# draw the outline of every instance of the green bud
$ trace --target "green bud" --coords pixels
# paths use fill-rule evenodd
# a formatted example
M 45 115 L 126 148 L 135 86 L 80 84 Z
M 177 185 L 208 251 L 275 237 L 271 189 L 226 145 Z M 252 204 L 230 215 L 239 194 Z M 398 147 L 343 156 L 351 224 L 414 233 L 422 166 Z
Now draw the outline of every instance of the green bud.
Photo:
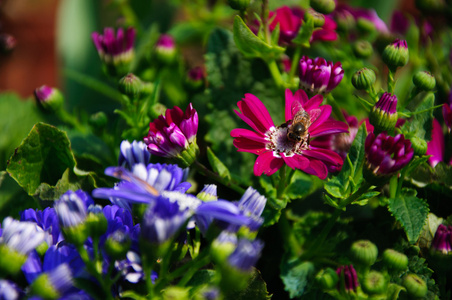
M 229 256 L 233 253 L 236 248 L 236 244 L 232 240 L 230 241 L 221 241 L 220 243 L 217 239 L 213 241 L 211 246 L 210 253 L 214 261 L 220 265 L 227 264 L 227 260 Z
M 378 254 L 378 250 L 375 244 L 367 240 L 361 240 L 353 243 L 350 250 L 351 259 L 355 262 L 356 265 L 369 266 L 373 265 L 377 258 Z
M 126 95 L 132 99 L 137 99 L 141 96 L 142 88 L 143 84 L 141 80 L 133 74 L 131 73 L 130 73 L 120 79 L 119 82 L 119 88 L 120 92 Z
M 429 91 L 434 89 L 436 85 L 436 81 L 434 76 L 429 72 L 425 71 L 418 71 L 413 77 L 413 82 L 415 86 L 421 90 L 425 91 Z
M 405 40 L 396 39 L 394 42 L 386 46 L 383 52 L 382 57 L 383 60 L 390 70 L 395 71 L 399 67 L 405 66 L 407 64 L 409 57 L 409 53 L 407 43 Z
M 163 299 L 166 300 L 186 300 L 190 299 L 189 294 L 189 288 L 179 287 L 175 286 L 171 286 L 166 288 L 165 288 L 162 293 Z
M 196 139 L 190 144 L 189 144 L 188 148 L 183 150 L 182 152 L 175 157 L 175 160 L 180 167 L 185 168 L 186 168 L 192 165 L 197 159 L 200 153 L 199 148 L 197 144 Z
M 61 109 L 64 103 L 64 97 L 58 89 L 49 87 L 49 86 L 44 85 L 34 90 L 35 98 L 39 107 L 43 110 L 47 112 L 55 112 Z
M 328 290 L 336 288 L 339 278 L 335 270 L 334 270 L 330 268 L 326 268 L 328 269 L 323 269 L 315 276 L 316 280 L 323 290 Z
M 404 277 L 402 281 L 402 285 L 406 288 L 408 294 L 413 297 L 420 298 L 425 297 L 427 293 L 428 290 L 426 282 L 416 274 L 409 274 Z
M 39 256 L 44 256 L 44 255 L 49 248 L 49 246 L 46 241 L 42 242 L 38 247 L 37 246 L 35 250 L 36 250 Z
M 319 13 L 312 9 L 309 9 L 305 12 L 304 19 L 307 23 L 309 20 L 313 20 L 314 27 L 322 27 L 325 23 L 325 17 L 323 14 Z
M 318 12 L 325 14 L 329 14 L 335 10 L 336 4 L 334 0 L 311 0 L 310 3 L 311 7 Z
M 363 40 L 359 40 L 354 43 L 352 47 L 354 54 L 359 58 L 366 58 L 370 57 L 373 53 L 373 48 L 371 44 L 367 41 Z
M 382 260 L 387 267 L 394 270 L 401 271 L 406 269 L 408 265 L 408 257 L 404 254 L 392 249 L 387 249 L 383 252 L 382 259 Z
M 27 256 L 16 251 L 3 244 L 0 244 L 0 273 L 6 275 L 14 275 L 18 273 L 23 265 L 27 259 Z
M 60 298 L 60 294 L 58 292 L 50 282 L 48 275 L 49 274 L 43 273 L 41 275 L 36 278 L 33 282 L 30 287 L 31 294 L 40 296 L 42 298 L 47 300 L 58 299 Z
M 130 248 L 131 243 L 130 238 L 125 238 L 124 240 L 120 241 L 114 238 L 110 237 L 105 241 L 105 243 L 104 248 L 108 255 L 115 260 L 121 260 L 125 258 L 127 253 Z
M 339 31 L 348 31 L 354 28 L 356 24 L 356 22 L 354 16 L 347 10 L 342 10 L 344 11 L 337 12 L 336 19 L 337 26 Z
M 374 132 L 380 132 L 393 130 L 397 122 L 398 117 L 398 113 L 396 109 L 398 100 L 396 96 L 389 93 L 385 92 L 374 106 L 371 111 L 369 115 L 369 121 L 374 127 Z
M 71 227 L 65 227 L 61 228 L 63 235 L 67 241 L 77 246 L 83 245 L 87 238 L 88 238 L 89 234 L 88 228 L 85 223 L 81 223 L 81 224 Z
M 374 71 L 370 69 L 364 68 L 355 73 L 352 77 L 352 83 L 354 87 L 358 90 L 366 90 L 372 87 L 376 80 L 376 76 Z
M 106 218 L 103 213 L 89 213 L 86 218 L 85 223 L 88 229 L 89 233 L 90 236 L 95 237 L 99 237 L 105 233 L 107 229 L 108 225 L 108 222 Z
M 373 22 L 365 18 L 358 18 L 357 22 L 356 20 L 356 28 L 362 32 L 367 33 L 373 32 L 376 30 Z
M 142 94 L 147 95 L 152 95 L 154 93 L 155 89 L 154 83 L 150 82 L 142 82 Z
M 155 103 L 151 108 L 151 117 L 154 119 L 158 118 L 161 115 L 165 115 L 167 108 L 166 106 L 160 103 Z
M 91 115 L 89 119 L 89 124 L 94 127 L 98 129 L 103 128 L 107 125 L 108 121 L 107 115 L 103 112 L 101 111 Z
M 242 11 L 246 10 L 249 6 L 250 4 L 250 0 L 228 0 L 228 3 L 231 8 L 237 10 Z
M 387 282 L 383 274 L 379 272 L 375 271 L 370 271 L 365 277 L 363 282 L 362 283 L 362 287 L 364 291 L 368 294 L 382 294 L 386 292 L 387 284 Z
M 422 156 L 426 154 L 427 148 L 428 146 L 426 141 L 416 136 L 415 136 L 410 139 L 412 145 L 411 145 L 414 151 L 414 154 L 418 156 Z

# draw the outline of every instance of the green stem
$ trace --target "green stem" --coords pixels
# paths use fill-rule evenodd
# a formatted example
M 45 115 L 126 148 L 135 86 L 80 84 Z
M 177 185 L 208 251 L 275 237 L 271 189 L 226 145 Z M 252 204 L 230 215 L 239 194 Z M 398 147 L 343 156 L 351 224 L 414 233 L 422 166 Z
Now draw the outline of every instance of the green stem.
M 282 165 L 284 166 L 280 169 L 280 180 L 278 184 L 277 191 L 277 198 L 280 200 L 285 190 L 286 186 L 286 165 Z
M 347 122 L 339 106 L 331 94 L 328 94 L 327 96 L 328 104 L 330 104 L 332 108 L 333 112 L 337 119 L 346 123 L 348 123 Z
M 147 295 L 149 299 L 153 299 L 152 298 L 154 294 L 154 285 L 152 282 L 151 275 L 153 267 L 153 265 L 150 261 L 149 257 L 146 253 L 142 253 L 142 263 L 145 280 L 146 285 L 148 294 Z
M 270 33 L 268 24 L 269 10 L 269 0 L 262 0 L 262 5 L 261 18 L 263 23 L 264 33 L 265 40 L 266 40 L 268 44 L 271 44 Z
M 302 47 L 301 46 L 297 46 L 293 55 L 290 72 L 289 75 L 289 82 L 292 83 L 293 83 L 293 79 L 298 66 L 301 54 Z
M 190 280 L 193 276 L 200 268 L 204 266 L 210 262 L 210 260 L 209 256 L 204 256 L 199 259 L 196 259 L 192 261 L 194 262 L 191 266 L 185 273 L 177 285 L 181 287 L 184 287 Z
M 280 71 L 276 62 L 276 60 L 272 59 L 268 61 L 267 60 L 267 65 L 272 76 L 278 88 L 283 89 L 285 85 L 281 75 Z
M 293 230 L 293 228 L 288 221 L 285 209 L 282 213 L 278 223 L 278 225 L 280 229 L 281 235 L 284 240 L 284 245 L 290 254 L 294 257 L 299 257 L 302 253 L 302 248 Z
M 121 3 L 119 6 L 120 13 L 125 17 L 127 24 L 135 28 L 138 32 L 139 33 L 141 33 L 142 29 L 137 17 L 135 13 L 131 7 L 129 3 L 129 1 L 121 1 Z
M 395 85 L 394 74 L 395 76 L 395 70 L 394 72 L 390 69 L 389 68 L 388 77 L 388 92 L 392 94 L 394 93 Z
M 196 168 L 200 173 L 228 187 L 241 194 L 245 193 L 245 189 L 244 189 L 237 184 L 229 180 L 227 180 L 223 178 L 216 173 L 210 170 L 198 161 L 195 161 L 192 166 Z
M 327 236 L 335 224 L 337 220 L 342 212 L 344 208 L 355 201 L 363 194 L 368 191 L 371 186 L 366 180 L 361 186 L 357 192 L 351 195 L 346 199 L 342 201 L 342 202 L 329 219 L 326 225 L 322 230 L 316 239 L 307 253 L 303 256 L 303 260 L 308 260 L 318 253 L 318 250 L 325 240 Z
M 89 131 L 89 129 L 81 124 L 77 118 L 77 117 L 74 116 L 70 114 L 64 109 L 62 108 L 57 111 L 56 114 L 61 121 L 65 123 L 70 125 L 80 132 L 85 133 Z

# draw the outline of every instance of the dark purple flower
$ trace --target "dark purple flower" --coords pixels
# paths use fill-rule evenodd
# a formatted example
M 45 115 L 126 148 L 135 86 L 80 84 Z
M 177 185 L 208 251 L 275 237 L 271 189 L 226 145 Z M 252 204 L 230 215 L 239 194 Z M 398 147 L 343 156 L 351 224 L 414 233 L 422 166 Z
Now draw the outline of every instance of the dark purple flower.
M 434 168 L 439 162 L 443 162 L 445 158 L 444 159 L 445 145 L 445 139 L 442 127 L 440 123 L 435 119 L 433 120 L 431 139 L 427 144 L 427 150 L 426 155 L 430 155 L 429 160 L 430 165 Z M 452 157 L 448 164 L 452 166 Z
M 120 151 L 118 165 L 126 168 L 132 170 L 133 166 L 140 163 L 146 165 L 149 163 L 150 158 L 150 154 L 147 150 L 147 146 L 141 141 L 137 142 L 137 141 L 130 142 L 124 139 L 120 146 Z
M 395 127 L 398 120 L 398 114 L 396 109 L 398 100 L 396 96 L 389 93 L 385 92 L 374 106 L 371 111 L 369 117 L 369 122 L 374 126 L 374 130 L 379 132 L 392 130 Z
M 358 281 L 357 274 L 353 266 L 354 265 L 347 265 L 343 266 L 340 266 L 336 271 L 336 272 L 340 278 L 344 278 L 344 279 L 345 286 L 343 287 L 339 286 L 341 285 L 342 280 L 339 281 L 338 289 L 340 290 L 343 288 L 345 288 L 345 291 L 348 292 L 354 291 L 355 293 L 359 284 Z
M 452 249 L 452 226 L 448 226 L 441 224 L 438 227 L 433 239 L 431 246 L 431 250 L 438 251 L 444 254 L 448 254 L 451 253 Z
M 123 75 L 127 73 L 128 67 L 133 58 L 134 52 L 133 46 L 136 32 L 134 28 L 129 27 L 128 29 L 119 28 L 115 37 L 115 30 L 112 28 L 105 28 L 103 36 L 97 32 L 93 32 L 91 36 L 100 57 L 104 64 L 106 64 L 111 75 Z
M 399 171 L 411 161 L 414 151 L 409 140 L 404 138 L 403 134 L 399 134 L 394 137 L 387 135 L 385 131 L 376 136 L 374 133 L 370 133 L 366 139 L 365 144 L 365 150 L 367 161 L 367 167 L 374 175 L 379 176 L 391 175 Z
M 299 63 L 300 71 L 299 69 L 300 84 L 303 89 L 312 93 L 319 94 L 324 93 L 324 94 L 328 93 L 338 85 L 344 76 L 344 71 L 340 62 L 334 64 L 321 57 L 318 57 L 313 60 L 307 56 L 303 56 Z
M 257 262 L 260 257 L 264 244 L 260 240 L 256 240 L 252 241 L 245 239 L 238 239 L 237 246 L 234 252 L 229 256 L 228 261 L 231 266 L 245 272 L 250 272 Z
M 300 28 L 302 22 L 301 18 L 293 13 L 292 9 L 287 6 L 282 6 L 274 12 L 269 12 L 269 19 L 272 19 L 272 21 L 269 25 L 270 30 L 273 31 L 279 23 L 280 37 L 280 42 L 288 44 L 292 41 L 292 39 L 296 37 Z
M 154 122 L 150 123 L 150 127 L 148 135 L 144 139 L 144 141 L 148 146 L 149 151 L 157 156 L 186 159 L 182 153 L 187 154 L 198 151 L 199 153 L 199 150 L 196 144 L 196 136 L 198 128 L 198 115 L 191 103 L 186 109 L 185 113 L 177 106 L 172 109 L 167 109 L 165 114 L 158 117 Z M 188 165 L 192 164 L 187 161 Z
M 444 104 L 442 108 L 443 118 L 446 125 L 450 133 L 452 126 L 452 92 L 450 92 L 448 98 Z

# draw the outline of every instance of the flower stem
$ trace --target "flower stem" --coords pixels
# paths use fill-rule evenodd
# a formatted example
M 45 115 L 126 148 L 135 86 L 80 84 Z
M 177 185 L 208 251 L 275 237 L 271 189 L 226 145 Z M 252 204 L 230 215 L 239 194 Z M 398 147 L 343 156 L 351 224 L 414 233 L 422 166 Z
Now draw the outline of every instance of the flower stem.
M 270 59 L 272 60 L 267 61 L 267 65 L 272 76 L 278 88 L 283 89 L 285 85 L 283 80 L 279 69 L 275 59 Z
M 395 76 L 395 70 L 394 72 L 390 69 L 389 68 L 388 77 L 388 92 L 392 94 L 394 93 L 395 85 L 394 74 Z
M 302 47 L 301 46 L 297 46 L 299 47 L 296 47 L 292 60 L 291 65 L 289 76 L 289 81 L 292 85 L 293 82 L 293 79 L 298 66 L 301 54 Z
M 366 180 L 361 186 L 357 192 L 351 195 L 340 203 L 339 207 L 334 211 L 333 215 L 329 218 L 328 222 L 322 230 L 316 239 L 307 253 L 303 255 L 303 260 L 308 260 L 318 253 L 319 248 L 323 243 L 339 217 L 344 208 L 355 201 L 363 194 L 368 191 L 371 186 Z
M 285 209 L 282 213 L 278 223 L 279 228 L 282 236 L 284 240 L 284 245 L 288 251 L 291 255 L 291 256 L 298 257 L 302 254 L 302 248 L 297 238 L 294 233 L 293 228 L 290 224 L 287 218 L 286 211 Z
M 208 169 L 208 168 L 198 161 L 195 161 L 192 166 L 193 166 L 202 174 L 228 187 L 241 194 L 245 193 L 245 189 L 244 189 L 237 184 L 220 176 L 216 173 Z

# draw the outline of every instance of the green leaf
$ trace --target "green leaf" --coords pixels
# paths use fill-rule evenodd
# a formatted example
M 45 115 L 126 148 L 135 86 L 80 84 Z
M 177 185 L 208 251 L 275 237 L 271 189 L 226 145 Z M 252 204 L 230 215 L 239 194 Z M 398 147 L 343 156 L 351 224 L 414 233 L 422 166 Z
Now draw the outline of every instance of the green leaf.
M 412 101 L 407 107 L 411 112 L 416 112 L 425 111 L 415 115 L 411 118 L 405 122 L 401 129 L 405 136 L 409 137 L 416 136 L 422 139 L 429 140 L 431 139 L 431 134 L 433 118 L 433 110 L 431 109 L 434 105 L 435 95 L 431 92 L 426 93 L 421 93 L 410 101 Z
M 66 170 L 68 168 L 72 169 L 75 165 L 75 160 L 70 148 L 70 143 L 66 133 L 53 126 L 42 123 L 37 123 L 32 129 L 29 134 L 15 151 L 14 155 L 9 159 L 7 170 L 10 175 L 26 190 L 29 195 L 33 195 L 41 183 L 46 183 L 50 185 L 55 185 Z
M 199 295 L 201 293 L 207 288 L 211 286 L 212 286 L 216 273 L 214 270 L 204 269 L 202 270 L 198 270 L 190 280 L 187 284 L 187 287 L 191 287 L 189 292 L 190 294 L 190 299 L 194 298 L 195 295 Z
M 314 275 L 315 269 L 313 262 L 306 261 L 302 262 L 297 259 L 295 260 L 285 261 L 284 259 L 281 265 L 281 278 L 285 286 L 285 290 L 289 293 L 290 298 L 300 297 L 308 291 L 308 284 L 311 280 Z
M 227 181 L 231 181 L 231 177 L 230 173 L 228 169 L 218 158 L 208 146 L 207 150 L 207 154 L 209 162 L 215 172 L 219 174 L 223 179 L 224 177 Z
M 285 49 L 276 45 L 272 46 L 267 43 L 254 34 L 244 22 L 241 17 L 237 15 L 234 20 L 233 32 L 234 34 L 234 40 L 238 49 L 248 58 L 254 58 L 273 59 L 277 57 L 284 52 Z
M 301 28 L 297 36 L 292 41 L 295 45 L 299 45 L 308 48 L 310 47 L 310 41 L 314 28 L 314 22 L 312 18 L 307 21 L 306 21 Z
M 28 196 L 26 192 L 18 185 L 16 181 L 9 176 L 6 171 L 0 171 L 0 220 L 2 220 L 9 215 L 18 219 L 20 211 L 30 208 L 38 208 L 38 204 L 32 197 Z
M 362 172 L 360 172 L 364 159 L 365 150 L 364 148 L 365 140 L 367 136 L 367 131 L 364 123 L 359 129 L 352 144 L 341 170 L 338 175 L 328 180 L 325 186 L 326 191 L 332 196 L 339 199 L 347 198 L 352 192 L 353 194 L 359 186 L 350 187 L 351 181 L 356 183 L 360 181 L 362 177 Z
M 305 198 L 313 193 L 317 190 L 323 187 L 323 180 L 321 180 L 317 177 L 308 175 L 302 172 L 296 171 L 290 183 L 287 187 L 285 191 L 285 196 L 292 200 L 297 199 Z
M 413 244 L 417 241 L 423 227 L 427 218 L 429 210 L 427 202 L 425 200 L 418 198 L 412 194 L 407 194 L 406 192 L 399 197 L 389 199 L 389 204 L 388 208 L 391 213 L 395 218 L 401 224 L 405 231 L 409 242 Z
M 435 234 L 438 227 L 443 222 L 443 218 L 440 218 L 433 214 L 434 213 L 429 213 L 426 221 L 421 233 L 419 237 L 419 247 L 428 249 L 427 248 L 430 246 Z
M 267 289 L 267 285 L 263 279 L 259 271 L 255 268 L 254 272 L 248 282 L 248 286 L 244 289 L 238 292 L 234 292 L 225 296 L 224 299 L 227 300 L 246 300 L 250 299 L 263 300 L 268 300 L 272 298 L 268 293 Z

